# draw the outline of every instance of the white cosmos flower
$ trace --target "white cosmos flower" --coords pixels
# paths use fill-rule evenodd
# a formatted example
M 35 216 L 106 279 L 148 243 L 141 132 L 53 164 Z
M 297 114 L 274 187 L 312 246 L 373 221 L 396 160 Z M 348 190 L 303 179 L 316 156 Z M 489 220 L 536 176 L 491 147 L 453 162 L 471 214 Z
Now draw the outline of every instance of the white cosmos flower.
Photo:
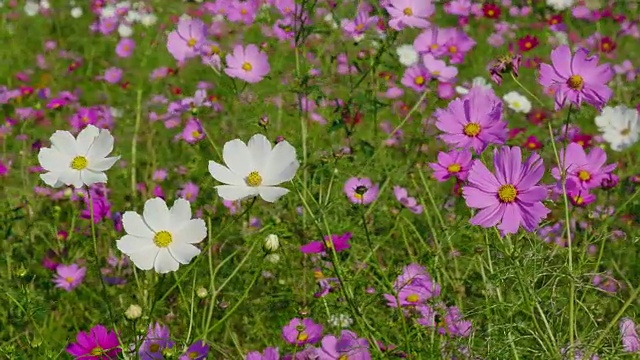
M 58 130 L 50 137 L 51 148 L 41 148 L 38 155 L 39 164 L 48 172 L 39 176 L 48 185 L 56 188 L 65 185 L 72 185 L 77 188 L 96 183 L 107 183 L 107 177 L 105 172 L 113 166 L 120 156 L 112 157 L 107 157 L 113 150 L 114 138 L 107 129 L 99 129 L 93 125 L 88 125 L 75 138 L 70 132 Z
M 141 24 L 147 27 L 151 26 L 155 24 L 157 20 L 157 17 L 153 14 L 143 14 L 140 20 Z
M 508 93 L 503 96 L 503 100 L 507 103 L 508 107 L 514 111 L 526 114 L 530 112 L 532 107 L 531 102 L 527 98 L 515 91 L 513 91 Z
M 132 27 L 126 24 L 122 23 L 118 26 L 118 27 L 117 31 L 122 38 L 127 38 L 132 36 L 133 32 L 133 31 Z
M 71 16 L 74 18 L 80 18 L 83 14 L 83 12 L 81 7 L 75 7 L 71 9 Z
M 457 93 L 464 95 L 468 93 L 470 88 L 478 86 L 479 87 L 481 87 L 485 89 L 492 89 L 492 86 L 485 78 L 481 77 L 477 77 L 473 79 L 471 86 L 467 88 L 467 87 L 458 86 L 457 85 L 455 89 Z
M 409 67 L 416 64 L 419 59 L 419 55 L 412 44 L 405 44 L 400 46 L 395 50 L 399 58 L 399 62 L 404 66 Z
M 238 139 L 227 142 L 223 149 L 223 158 L 225 166 L 210 160 L 208 169 L 213 177 L 226 185 L 215 186 L 219 196 L 228 201 L 234 201 L 259 196 L 267 202 L 274 202 L 282 196 L 288 193 L 288 189 L 276 186 L 293 178 L 299 166 L 296 156 L 296 149 L 286 141 L 281 141 L 272 148 L 271 144 L 263 134 L 255 134 L 247 144 Z
M 38 14 L 40 10 L 40 4 L 32 1 L 27 1 L 24 6 L 24 10 L 27 16 L 34 16 Z
M 557 11 L 561 11 L 569 8 L 572 7 L 575 2 L 575 0 L 547 0 L 546 2 L 548 6 L 552 7 L 553 9 Z
M 640 117 L 637 110 L 633 108 L 629 108 L 623 105 L 613 107 L 604 107 L 600 115 L 595 118 L 595 122 L 602 134 L 603 139 L 610 144 L 611 149 L 615 151 L 620 151 L 633 145 L 640 138 Z
M 131 261 L 139 268 L 143 270 L 155 269 L 155 271 L 162 274 L 177 270 L 180 264 L 187 264 L 201 252 L 194 244 L 201 242 L 207 236 L 207 229 L 203 219 L 191 219 L 191 206 L 188 201 L 180 198 L 175 201 L 170 210 L 164 200 L 160 198 L 152 198 L 145 202 L 142 216 L 132 211 L 125 212 L 122 218 L 123 227 L 127 234 L 116 242 L 117 248 L 130 257 Z

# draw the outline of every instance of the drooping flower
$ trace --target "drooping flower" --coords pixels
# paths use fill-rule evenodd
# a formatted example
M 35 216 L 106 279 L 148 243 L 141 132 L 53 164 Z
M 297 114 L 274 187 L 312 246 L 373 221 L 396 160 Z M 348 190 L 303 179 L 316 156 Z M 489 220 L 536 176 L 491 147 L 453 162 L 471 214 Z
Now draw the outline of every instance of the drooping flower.
M 76 264 L 65 265 L 61 264 L 56 267 L 56 275 L 53 280 L 56 288 L 60 288 L 68 292 L 72 291 L 74 289 L 80 285 L 84 279 L 86 274 L 86 267 L 81 267 Z
M 599 110 L 609 101 L 614 92 L 606 85 L 615 74 L 609 63 L 598 65 L 598 56 L 589 56 L 588 50 L 580 47 L 573 56 L 568 45 L 562 45 L 551 51 L 551 58 L 552 64 L 541 64 L 539 82 L 547 92 L 554 94 L 555 100 L 555 109 L 558 110 L 567 105 L 567 101 L 577 106 L 581 105 L 585 101 Z
M 588 155 L 582 146 L 575 142 L 569 144 L 566 149 L 562 149 L 559 154 L 559 160 L 564 163 L 563 167 L 566 171 L 567 182 L 572 181 L 580 188 L 587 191 L 601 186 L 603 180 L 616 168 L 617 164 L 613 164 L 605 165 L 607 158 L 606 152 L 602 149 L 598 147 L 593 148 Z M 551 172 L 552 176 L 559 182 L 557 188 L 560 189 L 561 173 L 559 167 L 554 167 Z
M 313 344 L 319 341 L 322 336 L 323 326 L 314 322 L 312 319 L 308 318 L 303 319 L 295 318 L 282 328 L 282 335 L 285 341 L 296 346 L 301 346 L 307 344 Z
M 355 204 L 368 205 L 377 199 L 379 192 L 379 184 L 373 184 L 369 178 L 364 178 L 352 177 L 345 182 L 343 190 L 349 201 Z
M 462 181 L 465 181 L 472 164 L 472 153 L 468 150 L 462 149 L 458 149 L 447 152 L 439 152 L 437 158 L 437 162 L 431 163 L 429 165 L 434 171 L 433 175 L 438 181 L 443 182 L 448 180 L 449 178 L 454 177 Z
M 394 195 L 399 202 L 405 207 L 415 214 L 421 214 L 423 211 L 423 205 L 418 204 L 417 200 L 413 197 L 409 197 L 406 189 L 399 186 L 394 186 L 393 191 L 394 191 Z
M 505 234 L 511 234 L 516 233 L 520 226 L 529 231 L 534 231 L 550 211 L 541 202 L 547 198 L 547 188 L 537 185 L 544 173 L 544 167 L 540 156 L 534 152 L 523 164 L 521 151 L 519 147 L 504 147 L 494 150 L 494 160 L 495 174 L 491 173 L 481 161 L 475 160 L 468 177 L 468 185 L 461 188 L 468 207 L 480 209 L 476 215 L 470 219 L 470 224 L 491 227 L 496 225 Z
M 502 118 L 502 102 L 489 90 L 473 87 L 465 97 L 452 100 L 446 109 L 437 109 L 435 113 L 437 128 L 445 133 L 439 137 L 445 142 L 453 147 L 459 147 L 465 149 L 473 149 L 476 153 L 480 153 L 490 144 L 504 144 L 507 134 L 506 123 Z
M 160 323 L 155 323 L 155 325 L 149 325 L 148 331 L 144 340 L 138 352 L 140 360 L 155 360 L 164 359 L 163 350 L 168 349 L 172 349 L 175 344 L 170 338 L 170 334 L 168 326 L 161 325 Z
M 153 198 L 145 201 L 144 210 L 142 216 L 132 211 L 126 211 L 122 218 L 124 229 L 127 234 L 116 242 L 117 248 L 130 257 L 133 263 L 142 270 L 149 270 L 153 268 L 159 273 L 165 273 L 178 270 L 179 264 L 187 264 L 201 252 L 194 244 L 200 243 L 207 235 L 206 225 L 202 219 L 192 219 L 190 203 L 183 199 L 177 199 L 170 210 L 162 198 Z
M 39 152 L 38 157 L 40 165 L 48 172 L 39 176 L 48 185 L 56 188 L 66 185 L 72 185 L 77 188 L 87 185 L 88 186 L 97 183 L 107 183 L 107 177 L 105 172 L 112 167 L 120 157 L 106 157 L 113 149 L 114 139 L 108 130 L 98 128 L 92 125 L 87 125 L 75 139 L 70 132 L 57 130 L 50 138 L 51 147 L 42 147 Z
M 117 335 L 113 331 L 109 331 L 104 325 L 95 325 L 88 333 L 80 331 L 76 338 L 76 343 L 72 343 L 67 346 L 66 352 L 75 357 L 76 360 L 106 360 L 117 359 L 120 352 L 121 352 L 120 345 Z
M 623 349 L 624 351 L 630 353 L 635 353 L 640 351 L 640 338 L 636 330 L 636 325 L 632 319 L 628 318 L 622 318 L 619 324 L 622 339 Z
M 264 135 L 256 134 L 251 138 L 247 144 L 238 139 L 227 142 L 223 149 L 223 159 L 226 166 L 213 161 L 209 161 L 209 173 L 217 180 L 225 184 L 216 186 L 219 196 L 225 200 L 234 201 L 259 196 L 267 202 L 274 202 L 289 192 L 289 190 L 275 185 L 292 180 L 299 166 L 295 148 L 285 140 L 281 141 L 272 148 L 270 143 Z
M 262 51 L 254 44 L 250 44 L 245 48 L 241 45 L 236 45 L 232 53 L 226 55 L 226 60 L 227 66 L 224 71 L 228 76 L 240 79 L 250 83 L 256 83 L 261 81 L 270 71 L 270 66 L 268 60 L 267 54 Z

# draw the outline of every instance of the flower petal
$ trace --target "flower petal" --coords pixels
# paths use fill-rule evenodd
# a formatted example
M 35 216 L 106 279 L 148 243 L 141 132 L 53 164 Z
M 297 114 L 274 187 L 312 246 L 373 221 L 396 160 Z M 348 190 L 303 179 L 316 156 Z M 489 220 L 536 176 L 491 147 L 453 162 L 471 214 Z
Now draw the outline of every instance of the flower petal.
M 191 244 L 200 243 L 207 235 L 207 229 L 205 223 L 203 219 L 190 219 L 179 228 L 173 231 L 174 239 L 176 243 L 187 243 Z
M 213 161 L 209 161 L 208 169 L 210 173 L 214 179 L 225 184 L 242 186 L 246 185 L 243 178 L 226 167 Z
M 107 183 L 107 177 L 105 173 L 103 172 L 96 172 L 89 170 L 84 170 L 80 171 L 80 176 L 83 183 L 89 186 L 98 183 Z
M 169 211 L 169 215 L 172 229 L 179 229 L 183 227 L 190 220 L 192 215 L 190 202 L 181 198 L 179 198 L 174 201 L 173 205 Z
M 182 264 L 188 264 L 195 256 L 199 255 L 201 251 L 196 247 L 190 244 L 174 242 L 168 247 L 169 251 L 175 260 Z
M 240 139 L 236 139 L 225 143 L 223 150 L 223 159 L 227 167 L 233 172 L 242 178 L 246 177 L 253 169 L 253 165 L 250 152 L 246 145 Z
M 53 148 L 54 148 L 60 152 L 65 154 L 71 157 L 78 155 L 76 144 L 76 140 L 70 132 L 66 131 L 58 130 L 50 137 L 50 140 Z
M 162 248 L 158 253 L 155 259 L 153 266 L 157 273 L 162 274 L 178 270 L 179 266 L 179 262 L 173 257 L 167 248 Z
M 255 134 L 249 141 L 247 145 L 254 165 L 255 170 L 262 174 L 267 163 L 268 158 L 271 152 L 271 144 L 265 136 L 261 134 Z
M 87 155 L 95 140 L 99 136 L 100 130 L 95 126 L 90 124 L 85 127 L 77 136 L 76 142 L 77 154 L 87 156 Z
M 120 155 L 115 157 L 101 158 L 102 159 L 93 160 L 89 160 L 88 167 L 86 168 L 93 171 L 102 172 L 109 170 L 120 158 Z
M 127 255 L 138 252 L 151 250 L 156 247 L 153 241 L 150 237 L 140 237 L 128 234 L 116 241 L 117 248 L 122 252 Z
M 299 166 L 296 156 L 296 151 L 294 147 L 286 141 L 280 141 L 273 149 L 269 155 L 264 169 L 263 180 L 263 184 L 275 185 L 292 179 Z
M 155 232 L 167 229 L 169 224 L 170 219 L 169 210 L 164 200 L 160 198 L 153 198 L 146 201 L 144 206 L 143 215 L 144 222 L 146 223 L 151 230 Z
M 258 188 L 246 186 L 224 185 L 220 185 L 215 187 L 217 191 L 219 196 L 225 200 L 229 201 L 233 201 L 242 200 L 250 197 L 257 196 L 259 193 Z
M 261 198 L 266 201 L 269 202 L 273 203 L 281 197 L 285 195 L 289 192 L 289 190 L 284 188 L 278 187 L 259 187 L 259 193 Z
M 113 151 L 114 142 L 114 138 L 108 130 L 104 129 L 99 131 L 99 135 L 95 139 L 92 145 L 87 154 L 87 158 L 91 161 L 92 160 L 99 160 L 104 158 L 108 155 Z
M 154 233 L 144 221 L 142 216 L 133 211 L 126 211 L 122 217 L 122 221 L 124 229 L 126 233 L 137 237 L 144 238 L 153 239 Z
M 55 149 L 49 148 L 41 148 L 38 155 L 38 159 L 40 164 L 45 170 L 52 171 L 57 171 L 68 168 L 70 165 L 72 157 L 66 154 Z

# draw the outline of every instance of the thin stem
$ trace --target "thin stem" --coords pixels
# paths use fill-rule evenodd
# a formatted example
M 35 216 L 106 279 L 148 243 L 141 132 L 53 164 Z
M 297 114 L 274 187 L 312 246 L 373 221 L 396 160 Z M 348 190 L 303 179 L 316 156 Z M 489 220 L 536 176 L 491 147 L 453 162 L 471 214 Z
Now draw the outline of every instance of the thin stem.
M 142 107 L 142 89 L 138 89 L 136 97 L 136 113 L 133 136 L 131 146 L 131 154 L 132 158 L 131 163 L 131 195 L 135 198 L 138 193 L 136 190 L 136 182 L 137 152 L 137 147 L 138 133 L 140 128 Z
M 534 99 L 542 106 L 544 106 L 544 103 L 535 95 L 520 83 L 514 75 L 515 74 L 511 73 L 510 74 L 515 83 L 524 91 L 530 96 Z
M 99 259 L 100 259 L 99 255 L 95 224 L 94 218 L 95 220 L 93 197 L 89 188 L 87 186 L 87 195 L 89 200 L 91 229 L 94 250 L 95 262 L 95 266 L 96 272 L 100 281 L 103 294 L 103 298 L 106 305 L 110 321 L 113 323 L 115 330 L 116 325 L 111 308 L 110 302 L 108 300 L 108 295 L 106 287 L 104 280 L 100 271 Z

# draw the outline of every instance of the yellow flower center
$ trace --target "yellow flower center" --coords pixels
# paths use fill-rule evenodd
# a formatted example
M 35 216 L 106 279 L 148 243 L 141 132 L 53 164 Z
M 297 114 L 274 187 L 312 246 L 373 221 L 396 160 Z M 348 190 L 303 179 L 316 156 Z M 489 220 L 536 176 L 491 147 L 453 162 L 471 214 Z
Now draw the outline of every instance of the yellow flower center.
M 580 170 L 578 173 L 578 178 L 583 181 L 588 181 L 592 178 L 591 177 L 590 173 L 585 170 Z
M 526 42 L 525 44 L 525 48 L 529 49 L 530 48 L 532 47 L 532 43 L 530 42 Z
M 197 130 L 193 130 L 191 133 L 191 136 L 195 138 L 199 138 L 202 134 L 201 132 Z
M 631 130 L 628 128 L 626 128 L 621 131 L 620 132 L 620 133 L 622 136 L 626 136 L 630 134 Z
M 537 144 L 533 142 L 528 142 L 527 146 L 532 149 L 535 149 L 537 146 Z
M 452 164 L 447 167 L 447 171 L 451 173 L 457 173 L 461 171 L 461 167 L 460 164 L 456 163 Z
M 480 125 L 476 123 L 469 123 L 465 125 L 463 130 L 464 134 L 470 137 L 474 137 L 478 135 L 480 133 L 481 129 Z
M 155 353 L 159 351 L 160 349 L 160 345 L 156 343 L 152 343 L 149 347 L 149 350 L 151 353 Z
M 167 231 L 163 230 L 158 232 L 154 235 L 153 241 L 155 245 L 161 248 L 163 248 L 167 247 L 173 242 L 173 238 L 171 234 Z
M 255 187 L 260 186 L 263 180 L 260 174 L 256 171 L 251 171 L 245 180 L 248 186 Z
M 297 340 L 301 342 L 305 341 L 310 337 L 304 332 L 300 332 L 297 337 Z
M 450 53 L 456 53 L 458 50 L 456 46 L 452 45 L 451 44 L 448 49 Z
M 364 24 L 359 24 L 354 28 L 358 31 L 362 31 L 364 28 Z
M 342 355 L 336 360 L 348 360 L 348 356 L 346 355 Z
M 584 85 L 584 79 L 579 75 L 573 75 L 567 80 L 567 84 L 570 89 L 581 91 Z
M 512 104 L 513 107 L 517 109 L 521 108 L 521 106 L 520 102 L 516 101 L 515 100 Z
M 419 301 L 420 299 L 419 295 L 415 294 L 411 294 L 406 297 L 406 301 L 411 303 L 415 303 Z
M 498 197 L 501 202 L 508 203 L 514 202 L 517 196 L 517 192 L 516 188 L 512 185 L 511 184 L 507 184 L 500 187 L 498 191 Z
M 89 118 L 87 116 L 83 116 L 81 119 L 82 122 L 86 124 L 89 122 Z
M 495 15 L 495 11 L 491 9 L 487 11 L 487 15 L 490 17 L 491 17 Z
M 210 50 L 212 54 L 219 54 L 221 50 L 217 45 L 211 45 Z
M 418 76 L 414 79 L 414 83 L 417 85 L 423 85 L 425 82 L 425 78 L 422 76 Z
M 190 38 L 187 42 L 188 47 L 192 48 L 197 44 L 197 40 L 193 38 Z
M 439 48 L 439 45 L 437 44 L 434 44 L 430 45 L 430 48 L 433 50 L 435 50 Z
M 193 351 L 188 354 L 188 358 L 192 359 L 196 359 L 200 354 L 197 352 Z
M 88 161 L 86 157 L 82 156 L 77 156 L 72 160 L 71 164 L 71 168 L 78 171 L 83 170 L 88 167 Z
M 413 14 L 413 10 L 410 8 L 408 7 L 403 10 L 404 15 L 408 16 L 412 16 Z
M 241 12 L 242 15 L 246 15 L 248 12 L 246 8 L 242 8 L 240 12 Z
M 71 284 L 72 282 L 73 284 L 74 278 L 72 277 L 65 277 L 65 280 L 66 282 Z
M 318 279 L 323 279 L 324 277 L 323 273 L 319 270 L 315 270 L 317 271 L 314 271 L 314 278 L 320 280 Z
M 582 196 L 578 195 L 577 195 L 573 197 L 574 202 L 578 205 L 582 205 L 584 202 L 584 198 Z
M 93 356 L 101 356 L 105 354 L 105 351 L 100 346 L 96 346 L 96 347 L 92 349 L 90 354 Z
M 252 70 L 253 67 L 252 66 L 249 62 L 245 62 L 244 64 L 243 62 L 242 69 L 246 71 L 247 71 L 247 72 Z

